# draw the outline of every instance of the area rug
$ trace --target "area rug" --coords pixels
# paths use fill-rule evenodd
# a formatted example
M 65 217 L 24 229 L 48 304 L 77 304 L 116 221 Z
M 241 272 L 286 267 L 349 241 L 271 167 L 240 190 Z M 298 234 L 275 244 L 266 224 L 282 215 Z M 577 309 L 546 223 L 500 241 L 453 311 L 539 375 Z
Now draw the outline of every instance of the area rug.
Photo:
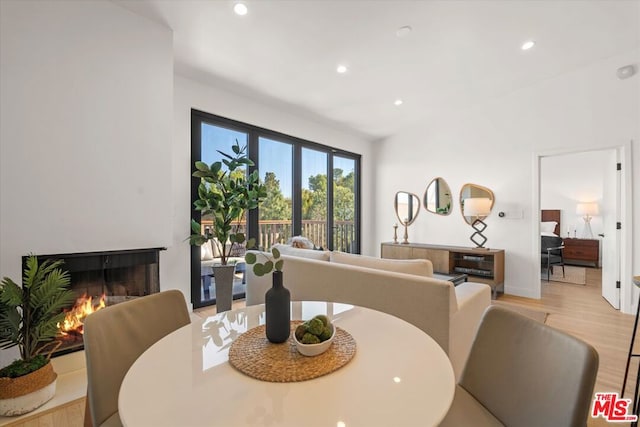
M 545 323 L 549 313 L 542 311 L 521 307 L 510 303 L 493 300 L 491 305 L 498 305 L 504 308 L 514 311 L 518 313 L 541 323 Z
M 570 266 L 564 266 L 565 274 L 563 278 L 562 269 L 559 265 L 553 268 L 553 273 L 551 274 L 550 281 L 568 283 L 582 285 L 586 285 L 586 268 L 582 267 Z M 546 280 L 546 270 L 542 272 L 542 280 Z

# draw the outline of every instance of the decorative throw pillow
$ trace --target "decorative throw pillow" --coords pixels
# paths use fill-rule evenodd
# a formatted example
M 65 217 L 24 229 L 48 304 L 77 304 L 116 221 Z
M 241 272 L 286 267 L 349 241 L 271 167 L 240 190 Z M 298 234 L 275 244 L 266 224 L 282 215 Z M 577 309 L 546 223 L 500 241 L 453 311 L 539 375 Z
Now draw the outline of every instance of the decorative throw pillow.
M 214 237 L 213 239 L 212 237 L 211 244 L 212 248 L 213 258 L 220 258 L 221 256 L 220 250 L 221 250 L 218 239 Z M 225 254 L 226 252 L 229 256 L 229 249 L 231 244 L 228 240 L 225 246 Z
M 201 245 L 201 260 L 211 260 L 214 258 L 212 250 L 212 241 L 208 241 Z
M 433 267 L 431 261 L 424 259 L 412 259 L 408 260 L 390 259 L 386 259 L 346 253 L 342 252 L 332 251 L 330 257 L 330 261 L 332 262 L 357 266 L 394 272 L 430 277 L 433 275 Z
M 325 261 L 329 261 L 330 256 L 328 251 L 320 251 L 307 249 L 303 249 L 297 248 L 287 245 L 280 244 L 272 245 L 279 250 L 282 255 L 293 256 L 319 260 Z
M 308 239 L 302 236 L 294 236 L 287 241 L 287 245 L 289 245 L 296 248 L 307 249 L 315 249 L 315 246 L 313 242 L 312 242 Z

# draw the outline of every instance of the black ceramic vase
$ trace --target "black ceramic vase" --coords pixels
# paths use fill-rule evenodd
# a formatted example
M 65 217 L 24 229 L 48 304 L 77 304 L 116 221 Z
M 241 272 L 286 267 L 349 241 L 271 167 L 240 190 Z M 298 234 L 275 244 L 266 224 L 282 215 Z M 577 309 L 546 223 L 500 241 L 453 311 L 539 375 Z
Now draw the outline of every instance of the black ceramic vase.
M 283 273 L 280 271 L 274 271 L 272 274 L 273 283 L 272 288 L 267 291 L 265 297 L 266 327 L 266 335 L 268 340 L 273 343 L 282 343 L 288 340 L 290 333 L 290 291 L 283 286 Z

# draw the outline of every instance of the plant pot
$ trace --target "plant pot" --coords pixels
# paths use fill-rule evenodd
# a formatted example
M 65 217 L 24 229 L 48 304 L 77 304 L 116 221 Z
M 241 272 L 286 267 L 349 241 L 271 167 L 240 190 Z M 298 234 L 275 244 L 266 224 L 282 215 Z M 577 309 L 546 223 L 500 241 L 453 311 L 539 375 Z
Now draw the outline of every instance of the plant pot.
M 51 361 L 41 368 L 35 371 L 23 376 L 15 378 L 0 378 L 0 416 L 12 416 L 24 414 L 34 410 L 41 406 L 48 401 L 55 395 L 57 374 L 52 369 Z
M 213 267 L 213 271 L 215 283 L 216 303 L 216 309 L 218 313 L 231 310 L 232 306 L 232 292 L 235 269 L 235 265 L 220 265 Z

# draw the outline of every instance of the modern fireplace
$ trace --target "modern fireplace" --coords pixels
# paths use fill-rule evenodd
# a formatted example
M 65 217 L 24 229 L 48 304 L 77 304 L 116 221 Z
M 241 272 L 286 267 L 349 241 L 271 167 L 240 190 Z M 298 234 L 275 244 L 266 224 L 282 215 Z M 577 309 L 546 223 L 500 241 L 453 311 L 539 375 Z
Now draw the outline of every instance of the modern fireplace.
M 83 349 L 83 321 L 86 316 L 102 308 L 142 296 L 159 292 L 159 251 L 165 248 L 144 249 L 47 255 L 37 255 L 40 263 L 47 259 L 60 259 L 64 261 L 62 268 L 70 273 L 71 290 L 75 293 L 75 302 L 63 310 L 67 314 L 64 322 L 58 325 L 59 329 L 58 340 L 61 344 L 53 354 L 54 357 Z M 24 265 L 27 257 L 23 257 Z

